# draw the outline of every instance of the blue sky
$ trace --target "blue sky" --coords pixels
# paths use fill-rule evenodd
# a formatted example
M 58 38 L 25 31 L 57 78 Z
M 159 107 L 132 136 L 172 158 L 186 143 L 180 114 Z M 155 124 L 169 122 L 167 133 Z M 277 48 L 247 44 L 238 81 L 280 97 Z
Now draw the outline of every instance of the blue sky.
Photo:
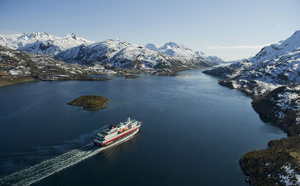
M 177 0 L 88 0 L 83 1 L 75 0 L 0 0 L 0 33 L 15 33 L 39 31 L 43 31 L 53 35 L 63 36 L 69 33 L 74 33 L 79 37 L 83 37 L 90 40 L 101 41 L 108 39 L 118 39 L 142 45 L 149 43 L 153 43 L 160 46 L 167 42 L 171 41 L 189 46 L 194 51 L 202 51 L 205 53 L 218 56 L 225 60 L 233 60 L 253 56 L 265 45 L 275 43 L 292 35 L 296 30 L 300 30 L 300 0 L 294 0 L 190 0 L 181 1 Z

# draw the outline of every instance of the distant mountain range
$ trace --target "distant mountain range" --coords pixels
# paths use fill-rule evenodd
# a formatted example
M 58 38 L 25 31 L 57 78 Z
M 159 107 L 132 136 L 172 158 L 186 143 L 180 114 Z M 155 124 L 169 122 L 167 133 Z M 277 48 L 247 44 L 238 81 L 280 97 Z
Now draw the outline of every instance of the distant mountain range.
M 90 41 L 83 38 L 79 38 L 74 34 L 69 34 L 64 37 L 60 37 L 51 35 L 44 32 L 30 32 L 26 33 L 9 35 L 0 35 L 0 45 L 11 48 L 12 49 L 22 50 L 31 53 L 36 53 L 40 52 L 49 55 L 53 57 L 54 56 L 61 52 L 79 45 L 88 45 L 94 43 L 93 41 Z
M 44 32 L 35 32 L 31 33 L 27 33 L 10 35 L 0 35 L 0 45 L 14 49 L 21 50 L 31 53 L 42 53 L 53 57 L 56 59 L 71 63 L 76 63 L 90 65 L 94 63 L 98 63 L 109 66 L 131 69 L 187 69 L 213 66 L 222 60 L 214 56 L 208 56 L 202 55 L 198 52 L 194 52 L 189 48 L 183 45 L 179 45 L 173 42 L 167 43 L 162 47 L 158 47 L 153 44 L 149 44 L 143 46 L 118 40 L 107 40 L 100 42 L 91 41 L 78 37 L 74 34 L 69 34 L 64 37 L 53 36 Z

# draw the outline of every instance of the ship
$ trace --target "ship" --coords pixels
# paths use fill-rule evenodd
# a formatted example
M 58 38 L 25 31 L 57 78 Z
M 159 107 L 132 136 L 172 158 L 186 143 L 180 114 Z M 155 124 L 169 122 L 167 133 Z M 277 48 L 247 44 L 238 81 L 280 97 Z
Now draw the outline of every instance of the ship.
M 117 126 L 111 125 L 107 128 L 98 133 L 97 134 L 94 140 L 94 144 L 97 146 L 105 146 L 114 142 L 115 141 L 121 140 L 122 138 L 132 134 L 138 132 L 140 127 L 142 124 L 143 123 L 134 119 L 132 120 L 128 117 L 127 121 L 123 122 L 122 122 L 118 125 Z

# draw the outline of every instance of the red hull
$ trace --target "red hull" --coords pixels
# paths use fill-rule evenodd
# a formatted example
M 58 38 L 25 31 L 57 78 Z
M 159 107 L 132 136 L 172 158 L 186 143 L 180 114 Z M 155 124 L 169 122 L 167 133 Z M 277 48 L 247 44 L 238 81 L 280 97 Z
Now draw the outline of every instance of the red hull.
M 140 128 L 138 127 L 121 135 L 106 142 L 102 144 L 95 142 L 93 143 L 97 146 L 102 146 L 102 147 L 108 144 L 109 143 L 110 143 L 117 139 L 130 133 Z

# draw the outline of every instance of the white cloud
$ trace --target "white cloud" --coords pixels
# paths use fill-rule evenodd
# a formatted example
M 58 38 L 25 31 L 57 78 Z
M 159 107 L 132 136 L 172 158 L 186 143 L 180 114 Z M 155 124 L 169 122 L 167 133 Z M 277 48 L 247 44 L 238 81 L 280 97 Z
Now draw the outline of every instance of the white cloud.
M 205 46 L 209 49 L 213 49 L 211 50 L 216 49 L 257 49 L 264 48 L 262 47 L 269 45 L 267 44 L 265 45 L 251 45 L 253 46 L 247 45 L 231 46 L 221 46 L 217 45 L 215 46 Z

